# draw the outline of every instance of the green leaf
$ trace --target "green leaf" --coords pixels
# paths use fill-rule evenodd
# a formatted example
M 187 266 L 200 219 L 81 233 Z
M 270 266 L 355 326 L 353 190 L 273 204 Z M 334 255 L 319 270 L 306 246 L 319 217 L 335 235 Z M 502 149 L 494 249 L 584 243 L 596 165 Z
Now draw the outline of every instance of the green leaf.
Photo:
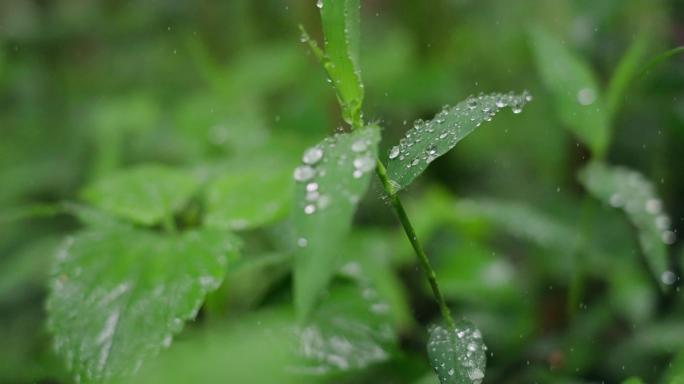
M 441 326 L 432 326 L 429 331 L 430 336 L 427 346 L 429 361 L 442 384 L 479 384 L 483 381 L 486 365 L 486 352 L 487 348 L 484 343 L 480 332 L 474 325 L 466 321 L 460 321 L 454 329 L 448 329 Z
M 96 181 L 84 189 L 82 193 L 83 198 L 97 207 L 115 216 L 145 225 L 153 225 L 171 217 L 175 211 L 182 207 L 190 198 L 196 190 L 199 183 L 191 174 L 182 170 L 160 165 L 143 165 L 114 173 Z
M 291 168 L 287 161 L 273 159 L 272 161 L 258 161 L 247 164 L 241 164 L 230 168 L 208 186 L 205 224 L 222 229 L 237 230 L 252 229 L 272 222 L 283 217 L 287 214 L 292 197 L 292 189 Z
M 57 253 L 57 261 L 50 284 L 50 293 L 47 304 L 49 330 L 54 334 L 56 351 L 65 358 L 68 367 L 78 379 L 88 381 L 103 381 L 134 372 L 146 358 L 156 355 L 161 348 L 170 344 L 174 334 L 181 330 L 184 322 L 195 317 L 206 293 L 215 290 L 222 281 L 228 260 L 236 255 L 237 240 L 228 233 L 216 231 L 189 231 L 172 237 L 124 226 L 114 226 L 104 229 L 89 229 L 67 239 Z
M 623 383 L 621 384 L 643 384 L 643 382 L 640 378 L 634 377 L 633 377 L 623 381 Z
M 662 381 L 663 384 L 684 384 L 684 348 L 672 359 Z
M 612 207 L 622 209 L 627 215 L 632 224 L 637 228 L 639 243 L 654 277 L 664 285 L 673 283 L 674 273 L 668 270 L 668 262 L 666 245 L 675 242 L 675 234 L 670 228 L 670 218 L 663 212 L 662 201 L 657 197 L 654 185 L 639 173 L 624 167 L 611 167 L 602 163 L 595 162 L 582 169 L 579 174 L 579 180 L 591 194 Z
M 604 104 L 597 81 L 589 65 L 577 55 L 562 41 L 540 28 L 535 28 L 531 30 L 531 43 L 538 67 L 543 81 L 553 97 L 556 109 L 562 122 L 569 127 L 574 134 L 591 149 L 593 154 L 600 157 L 605 153 L 610 137 L 610 129 Z
M 609 120 L 613 120 L 626 94 L 626 90 L 631 82 L 639 72 L 641 59 L 642 59 L 649 44 L 649 39 L 645 33 L 641 33 L 635 40 L 621 59 L 611 78 L 606 90 L 606 113 Z
M 331 290 L 330 297 L 314 311 L 309 322 L 304 326 L 297 328 L 298 344 L 297 349 L 302 360 L 295 370 L 305 373 L 316 374 L 342 372 L 364 369 L 371 365 L 386 361 L 391 357 L 390 350 L 396 345 L 389 304 L 379 298 L 375 289 L 365 277 L 357 264 L 349 264 L 344 269 L 352 277 L 357 279 L 357 285 L 344 285 Z
M 361 125 L 361 109 L 364 93 L 358 60 L 359 52 L 360 11 L 359 0 L 321 0 L 320 12 L 325 41 L 325 56 L 323 60 L 323 64 L 336 90 L 342 110 L 343 117 L 347 123 L 355 127 Z
M 392 183 L 397 190 L 403 189 L 425 170 L 431 162 L 451 149 L 461 140 L 477 128 L 484 122 L 490 121 L 501 108 L 510 107 L 515 114 L 521 112 L 523 107 L 532 98 L 526 91 L 520 95 L 506 94 L 493 94 L 471 97 L 451 108 L 446 107 L 435 116 L 433 120 L 426 122 L 419 120 L 414 123 L 414 127 L 409 130 L 399 144 L 390 149 L 387 168 L 389 177 Z
M 380 135 L 378 126 L 369 126 L 350 133 L 335 135 L 306 150 L 303 156 L 303 164 L 295 169 L 294 176 L 296 182 L 293 215 L 293 227 L 297 248 L 294 265 L 294 298 L 299 318 L 307 318 L 321 292 L 325 289 L 336 266 L 339 256 L 340 243 L 348 232 L 356 206 L 368 187 L 370 174 L 375 167 L 375 159 Z
M 296 360 L 291 347 L 295 342 L 295 337 L 289 328 L 292 317 L 283 311 L 261 312 L 249 314 L 230 324 L 212 323 L 206 327 L 184 333 L 171 349 L 161 354 L 159 358 L 142 367 L 140 374 L 118 381 L 122 384 L 138 383 L 142 384 L 199 383 L 302 383 L 301 378 L 290 371 Z
M 454 204 L 455 209 L 454 220 L 463 221 L 483 220 L 496 226 L 520 239 L 527 240 L 542 247 L 559 250 L 571 250 L 577 247 L 579 239 L 575 229 L 566 225 L 553 217 L 533 207 L 517 202 L 489 199 L 461 199 Z

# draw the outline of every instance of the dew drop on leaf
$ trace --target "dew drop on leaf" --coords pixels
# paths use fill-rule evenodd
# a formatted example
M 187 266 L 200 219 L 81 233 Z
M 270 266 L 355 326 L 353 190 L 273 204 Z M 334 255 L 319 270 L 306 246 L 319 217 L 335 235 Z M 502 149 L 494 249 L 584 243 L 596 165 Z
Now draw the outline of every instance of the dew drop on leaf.
M 303 165 L 298 167 L 294 170 L 294 179 L 299 182 L 304 182 L 309 180 L 315 176 L 315 170 L 311 167 L 307 165 Z
M 305 151 L 303 155 L 302 160 L 305 164 L 311 165 L 315 164 L 321 160 L 323 156 L 323 152 L 321 148 L 317 147 L 311 147 Z

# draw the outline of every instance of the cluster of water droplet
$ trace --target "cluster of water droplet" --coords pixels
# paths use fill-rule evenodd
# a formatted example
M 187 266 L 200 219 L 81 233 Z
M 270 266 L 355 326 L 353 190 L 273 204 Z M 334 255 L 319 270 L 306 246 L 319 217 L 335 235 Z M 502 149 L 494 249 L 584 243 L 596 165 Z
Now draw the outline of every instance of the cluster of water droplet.
M 350 262 L 341 267 L 341 274 L 357 282 L 360 296 L 359 305 L 368 305 L 368 310 L 376 319 L 371 322 L 363 322 L 343 313 L 336 315 L 332 318 L 323 319 L 323 323 L 313 323 L 303 327 L 294 328 L 299 341 L 297 353 L 303 357 L 307 365 L 293 368 L 298 371 L 313 374 L 323 374 L 333 371 L 343 371 L 353 369 L 362 369 L 368 366 L 386 360 L 390 355 L 383 346 L 394 339 L 394 335 L 389 314 L 389 305 L 381 299 L 369 280 L 365 275 L 360 264 L 356 262 Z
M 611 172 L 603 166 L 595 164 L 587 168 L 586 181 L 588 188 L 603 197 L 612 207 L 624 209 L 630 219 L 643 233 L 639 238 L 639 242 L 645 252 L 657 252 L 662 245 L 658 242 L 670 245 L 676 241 L 677 236 L 671 227 L 671 221 L 669 217 L 663 210 L 663 202 L 657 198 L 653 184 L 637 172 L 625 168 L 617 167 Z M 664 271 L 661 276 L 661 281 L 665 284 L 670 285 L 675 283 L 677 276 L 671 271 Z
M 663 243 L 669 245 L 674 243 L 676 239 L 676 234 L 671 229 L 671 221 L 667 214 L 663 212 L 663 205 L 661 200 L 655 197 L 655 193 L 653 185 L 640 174 L 636 172 L 625 169 L 619 169 L 620 177 L 626 181 L 626 187 L 612 194 L 609 199 L 609 204 L 616 208 L 624 208 L 634 220 L 643 220 L 648 222 L 642 224 L 654 225 L 660 233 L 660 237 Z
M 398 161 L 407 168 L 417 167 L 422 163 L 425 167 L 435 159 L 450 149 L 466 135 L 484 121 L 490 121 L 501 108 L 510 107 L 514 114 L 520 113 L 526 103 L 532 100 L 531 95 L 526 91 L 519 95 L 513 93 L 472 96 L 454 107 L 444 106 L 440 112 L 430 121 L 417 120 L 397 146 L 392 147 L 389 152 L 390 167 L 392 161 Z
M 482 336 L 479 330 L 466 323 L 461 323 L 451 330 L 441 326 L 431 326 L 429 330 L 430 338 L 427 346 L 430 362 L 439 379 L 442 384 L 461 382 L 458 378 L 468 380 L 474 384 L 480 384 L 485 376 L 484 371 L 486 363 L 486 353 L 487 348 L 482 340 Z
M 375 160 L 370 150 L 370 141 L 365 138 L 359 138 L 353 141 L 350 145 L 349 151 L 340 150 L 338 155 L 332 155 L 326 156 L 326 152 L 330 153 L 339 144 L 337 139 L 341 135 L 336 135 L 331 138 L 326 138 L 323 143 L 307 149 L 302 156 L 302 164 L 294 170 L 293 177 L 299 183 L 303 183 L 305 195 L 303 210 L 305 214 L 311 215 L 328 207 L 331 201 L 331 197 L 322 191 L 320 179 L 325 177 L 327 172 L 325 165 L 330 162 L 336 162 L 335 167 L 343 168 L 350 164 L 351 176 L 356 179 L 360 178 L 375 168 Z M 346 196 L 352 203 L 358 202 L 359 196 L 350 193 Z M 302 247 L 306 246 L 306 239 L 300 239 L 297 244 Z M 351 157 L 346 153 L 352 153 Z

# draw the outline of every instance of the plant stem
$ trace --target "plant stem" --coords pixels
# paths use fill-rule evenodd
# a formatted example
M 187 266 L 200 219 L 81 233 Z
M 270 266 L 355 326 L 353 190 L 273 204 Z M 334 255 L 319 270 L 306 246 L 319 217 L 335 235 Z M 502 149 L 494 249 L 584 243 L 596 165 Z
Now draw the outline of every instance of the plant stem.
M 376 171 L 391 204 L 395 211 L 414 250 L 424 273 L 432 289 L 433 295 L 439 306 L 443 318 L 449 328 L 455 328 L 455 324 L 437 281 L 436 275 L 424 250 L 419 240 L 403 206 L 397 192 L 387 176 L 387 173 L 384 164 L 378 159 L 376 159 Z

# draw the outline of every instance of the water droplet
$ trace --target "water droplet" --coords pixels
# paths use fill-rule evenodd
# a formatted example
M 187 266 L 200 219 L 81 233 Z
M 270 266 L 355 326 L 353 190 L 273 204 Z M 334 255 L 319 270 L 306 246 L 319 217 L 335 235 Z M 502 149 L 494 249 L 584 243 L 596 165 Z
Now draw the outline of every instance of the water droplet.
M 389 158 L 390 160 L 394 159 L 399 156 L 400 150 L 399 146 L 395 146 L 393 147 L 392 147 L 389 153 Z
M 323 156 L 323 152 L 321 148 L 317 147 L 311 147 L 305 151 L 303 155 L 302 160 L 305 164 L 311 165 L 315 164 L 320 161 Z
M 309 204 L 304 207 L 304 213 L 308 215 L 309 215 L 313 214 L 316 210 L 316 206 L 312 204 Z
M 659 199 L 653 198 L 651 198 L 646 201 L 645 206 L 646 211 L 651 214 L 659 214 L 662 209 L 662 203 Z
M 375 168 L 375 163 L 373 158 L 368 156 L 358 158 L 354 159 L 353 164 L 356 169 L 357 170 L 363 172 L 367 172 Z
M 669 285 L 673 285 L 676 280 L 676 276 L 674 272 L 667 270 L 669 271 L 664 271 L 661 275 L 661 280 L 664 284 Z
M 661 236 L 662 242 L 668 245 L 669 245 L 673 244 L 676 240 L 676 234 L 672 231 L 667 230 L 669 231 L 664 231 Z
M 323 7 L 323 0 L 317 0 L 316 5 L 319 9 L 322 9 Z
M 656 227 L 661 230 L 665 230 L 669 228 L 671 224 L 671 222 L 668 216 L 664 215 L 660 215 L 656 217 L 655 222 Z
M 317 191 L 319 187 L 318 183 L 314 182 L 313 182 L 306 184 L 306 191 L 308 192 L 312 192 Z
M 309 180 L 315 176 L 315 170 L 311 167 L 308 165 L 301 165 L 303 166 L 298 166 L 294 171 L 294 179 L 299 182 L 304 182 Z
M 469 371 L 468 375 L 471 380 L 480 380 L 484 378 L 484 373 L 478 368 L 472 369 L 474 370 Z
M 301 237 L 297 239 L 297 245 L 302 248 L 306 247 L 308 244 L 308 240 L 306 238 L 302 237 Z
M 610 205 L 615 208 L 616 208 L 620 207 L 624 205 L 624 201 L 621 195 L 617 193 L 615 193 L 610 196 L 609 201 Z
M 593 89 L 589 88 L 581 88 L 577 93 L 577 99 L 578 103 L 585 106 L 590 105 L 596 100 L 596 93 Z
M 367 142 L 363 139 L 359 139 L 353 143 L 351 147 L 352 151 L 357 152 L 361 152 L 366 150 L 368 146 Z

